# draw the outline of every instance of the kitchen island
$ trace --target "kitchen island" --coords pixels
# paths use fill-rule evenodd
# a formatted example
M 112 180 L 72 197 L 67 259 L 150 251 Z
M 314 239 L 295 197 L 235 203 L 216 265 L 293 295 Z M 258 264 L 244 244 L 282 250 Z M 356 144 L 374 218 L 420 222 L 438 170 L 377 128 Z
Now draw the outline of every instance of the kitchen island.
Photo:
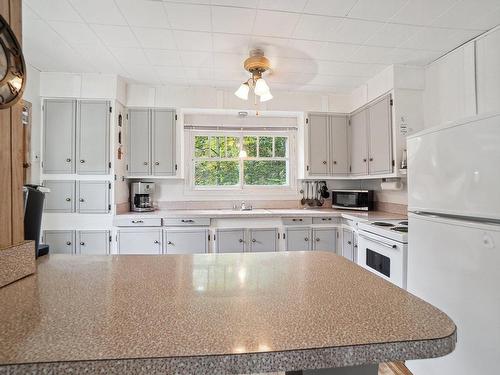
M 443 312 L 341 257 L 329 252 L 303 252 L 138 256 L 79 256 L 53 255 L 40 259 L 36 274 L 0 289 L 0 373 L 19 374 L 36 372 L 65 373 L 222 374 L 255 373 L 304 370 L 315 373 L 315 369 L 332 369 L 331 373 L 342 374 L 343 368 L 358 366 L 359 374 L 376 374 L 377 363 L 444 356 L 454 350 L 456 339 L 456 326 Z

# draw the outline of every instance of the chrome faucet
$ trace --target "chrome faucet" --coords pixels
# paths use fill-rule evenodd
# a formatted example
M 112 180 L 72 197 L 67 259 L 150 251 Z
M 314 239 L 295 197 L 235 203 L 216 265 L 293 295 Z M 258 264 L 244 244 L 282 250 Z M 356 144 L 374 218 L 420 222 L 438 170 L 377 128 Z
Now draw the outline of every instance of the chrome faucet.
M 252 206 L 250 205 L 246 205 L 245 201 L 243 201 L 240 203 L 239 210 L 242 211 L 248 211 L 252 210 Z M 233 207 L 234 210 L 237 210 L 238 208 L 237 204 L 234 204 Z

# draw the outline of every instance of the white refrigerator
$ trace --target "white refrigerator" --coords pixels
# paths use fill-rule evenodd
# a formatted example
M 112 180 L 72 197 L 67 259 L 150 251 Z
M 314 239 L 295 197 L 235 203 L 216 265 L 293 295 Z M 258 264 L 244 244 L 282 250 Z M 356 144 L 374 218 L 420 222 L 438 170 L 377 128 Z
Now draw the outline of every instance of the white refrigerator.
M 455 351 L 447 356 L 435 359 L 408 361 L 407 365 L 415 375 L 476 375 L 500 373 L 500 114 L 471 118 L 424 131 L 408 137 L 408 202 L 409 208 L 408 291 L 436 306 L 449 315 L 457 325 L 457 345 Z

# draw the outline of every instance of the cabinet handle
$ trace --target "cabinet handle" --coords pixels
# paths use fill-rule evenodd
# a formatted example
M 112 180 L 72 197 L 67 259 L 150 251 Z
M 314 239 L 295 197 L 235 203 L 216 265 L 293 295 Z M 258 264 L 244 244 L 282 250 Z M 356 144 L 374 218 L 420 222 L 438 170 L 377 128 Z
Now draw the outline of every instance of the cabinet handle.
M 363 162 L 367 162 L 367 159 L 365 158 L 364 157 Z
M 333 219 L 329 218 L 322 218 L 322 221 L 330 221 Z
M 302 222 L 303 220 L 304 219 L 299 219 L 295 218 L 291 220 L 294 222 Z
M 369 160 L 370 162 L 374 160 L 373 158 L 369 158 Z
M 68 202 L 72 201 L 71 200 L 71 198 L 67 197 L 65 200 Z
M 159 241 L 157 240 L 154 241 L 155 244 L 159 244 Z
M 334 161 L 333 164 L 336 165 L 337 163 L 337 161 Z
M 71 245 L 71 241 L 67 241 L 66 244 L 66 245 L 70 246 Z
M 70 163 L 68 162 L 71 162 L 71 158 L 68 158 L 67 157 L 66 162 Z
M 143 163 L 145 166 L 148 165 L 148 162 L 143 162 Z
M 239 243 L 243 243 L 245 241 L 243 239 L 239 239 Z
M 131 222 L 134 224 L 139 223 L 143 223 L 143 220 L 132 220 Z
M 320 241 L 320 238 L 316 238 L 315 241 L 318 242 Z
M 80 198 L 79 200 L 80 202 L 84 202 L 86 201 L 82 198 Z
M 181 222 L 184 223 L 194 223 L 194 220 L 188 219 L 182 219 Z
M 85 160 L 81 159 L 80 162 L 81 163 L 85 163 Z
M 159 162 L 155 162 L 155 164 L 157 167 L 160 163 Z
M 173 245 L 173 242 L 169 241 L 166 243 L 169 245 Z
M 327 163 L 327 161 L 323 161 L 323 164 L 326 165 Z
M 257 240 L 256 239 L 252 239 L 252 241 L 254 244 Z
M 347 241 L 347 244 L 350 245 L 353 243 L 351 241 Z
M 80 242 L 80 245 L 83 246 L 86 244 L 84 242 Z
M 309 242 L 309 238 L 306 237 L 306 238 L 303 239 L 307 242 L 308 240 Z

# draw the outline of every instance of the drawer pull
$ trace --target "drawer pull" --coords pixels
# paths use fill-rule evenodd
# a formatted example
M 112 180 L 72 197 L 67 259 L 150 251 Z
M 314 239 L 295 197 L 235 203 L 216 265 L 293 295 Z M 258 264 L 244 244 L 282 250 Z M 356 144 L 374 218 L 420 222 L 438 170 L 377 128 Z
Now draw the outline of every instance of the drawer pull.
M 323 164 L 326 165 L 327 163 L 327 161 L 323 161 Z
M 71 245 L 71 241 L 67 241 L 66 244 L 66 245 L 70 246 Z
M 80 242 L 80 245 L 83 246 L 86 244 L 84 242 Z
M 173 242 L 172 241 L 168 241 L 167 244 L 169 245 L 173 245 Z
M 184 223 L 194 223 L 194 220 L 188 219 L 182 219 L 181 222 Z
M 68 162 L 71 162 L 71 158 L 68 158 L 67 157 L 66 162 L 70 163 Z
M 309 238 L 305 237 L 307 238 L 304 238 L 304 241 L 307 241 L 305 242 L 309 241 Z
M 351 241 L 347 241 L 347 244 L 350 245 L 353 243 Z
M 84 202 L 85 200 L 82 198 L 79 199 L 80 202 Z
M 320 238 L 316 238 L 315 241 L 318 242 L 320 241 Z
M 256 239 L 252 239 L 253 244 L 254 243 L 258 241 Z
M 85 160 L 81 159 L 80 162 L 81 163 L 85 163 Z
M 65 200 L 68 202 L 72 201 L 71 200 L 71 198 L 67 197 Z
M 294 222 L 302 222 L 303 220 L 304 219 L 299 219 L 295 218 L 291 220 Z
M 146 165 L 144 166 L 148 165 L 148 162 L 143 162 L 143 165 Z
M 157 167 L 160 163 L 159 162 L 155 162 L 155 164 Z
M 322 221 L 330 221 L 333 219 L 331 218 L 322 218 Z
M 155 244 L 159 244 L 159 241 L 157 240 L 154 241 Z
M 143 220 L 132 220 L 131 222 L 134 224 L 138 224 L 143 223 Z
M 239 239 L 239 243 L 243 243 L 245 241 L 243 239 Z

